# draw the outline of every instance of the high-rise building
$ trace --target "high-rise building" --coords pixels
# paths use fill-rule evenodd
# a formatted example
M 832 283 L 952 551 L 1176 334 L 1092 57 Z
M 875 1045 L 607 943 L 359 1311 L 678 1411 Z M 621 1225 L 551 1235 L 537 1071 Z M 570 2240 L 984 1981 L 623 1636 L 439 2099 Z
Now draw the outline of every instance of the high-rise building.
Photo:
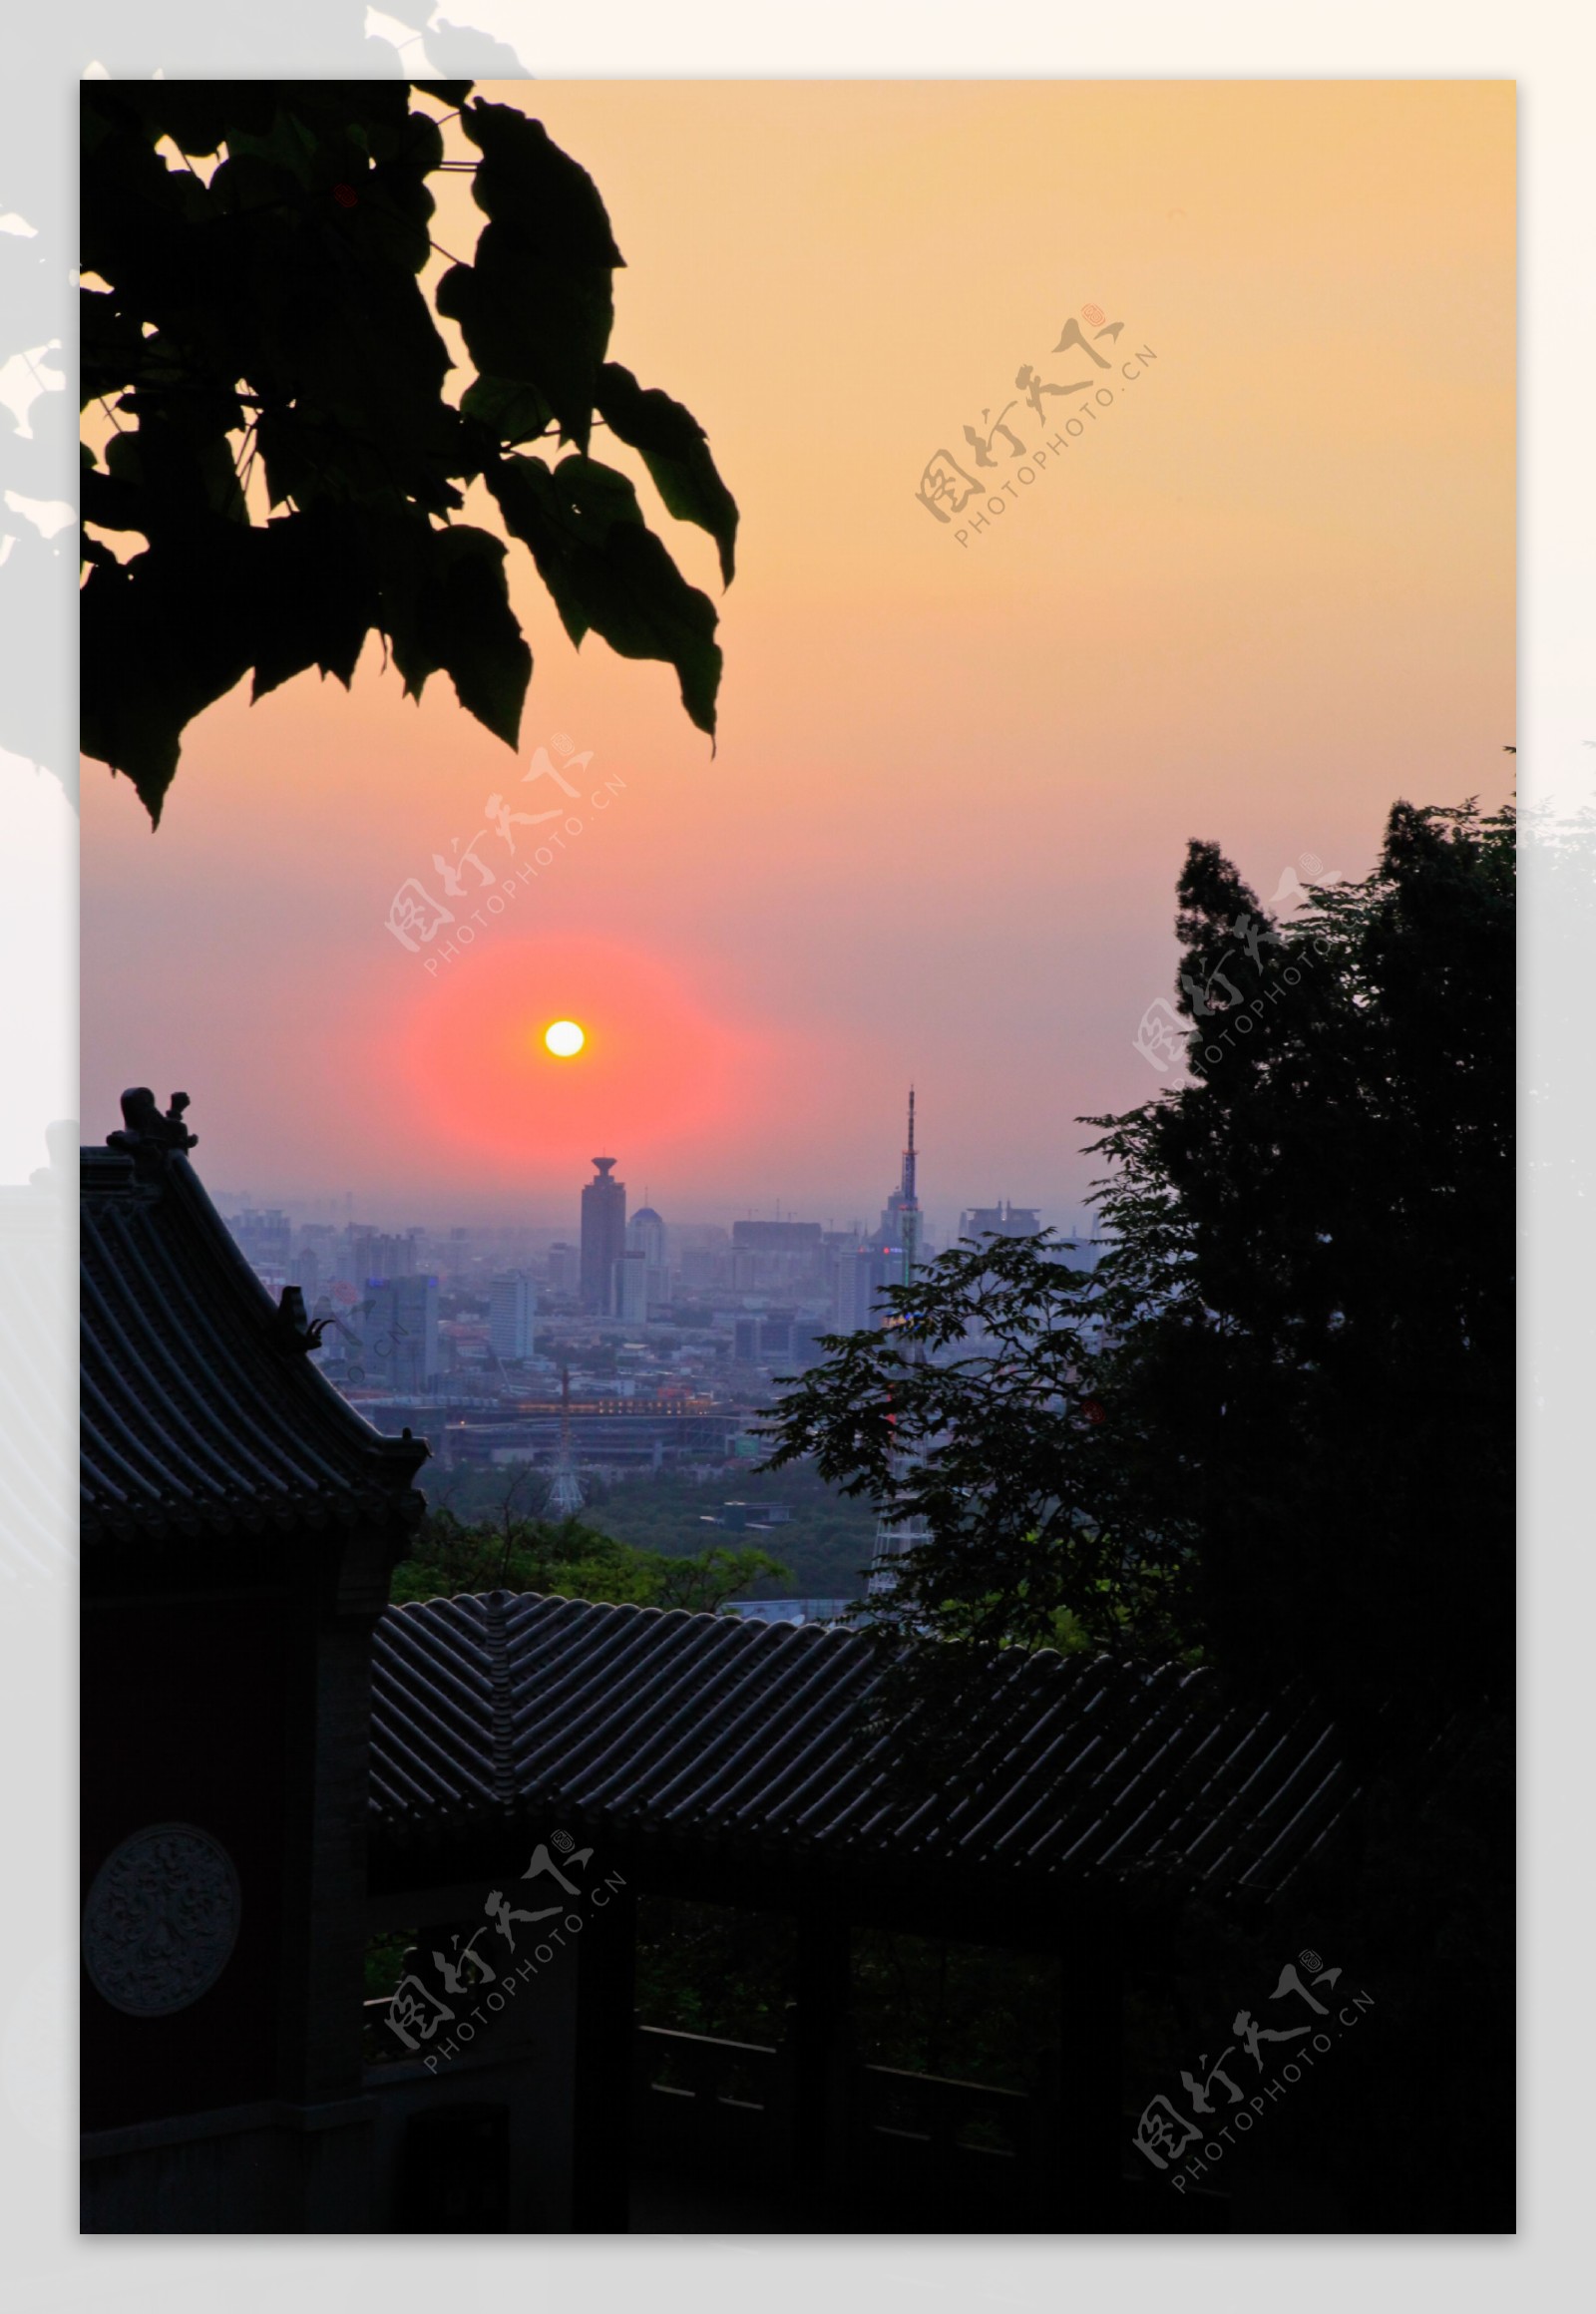
M 422 1234 L 418 1229 L 392 1235 L 382 1233 L 367 1225 L 354 1225 L 349 1232 L 349 1250 L 354 1262 L 353 1274 L 357 1283 L 374 1278 L 388 1278 L 421 1274 L 418 1256 Z
M 631 1216 L 626 1226 L 627 1250 L 641 1252 L 649 1266 L 663 1268 L 665 1260 L 665 1229 L 662 1219 L 652 1207 L 645 1205 Z
M 489 1335 L 491 1348 L 496 1356 L 505 1360 L 521 1360 L 533 1355 L 536 1290 L 532 1281 L 521 1272 L 493 1277 L 489 1290 Z
M 917 1187 L 917 1156 L 915 1140 L 915 1089 L 909 1089 L 907 1143 L 902 1157 L 900 1184 L 889 1196 L 878 1238 L 883 1248 L 896 1257 L 889 1283 L 910 1284 L 918 1266 L 920 1254 L 921 1218 Z
M 970 1209 L 961 1214 L 959 1233 L 961 1239 L 981 1240 L 988 1237 L 1025 1236 L 1038 1234 L 1041 1226 L 1037 1210 L 1014 1207 L 1004 1200 L 994 1207 Z
M 226 1225 L 245 1258 L 257 1271 L 266 1271 L 285 1278 L 290 1265 L 291 1226 L 285 1213 L 277 1208 L 263 1211 L 245 1210 L 230 1219 Z
M 610 1296 L 610 1313 L 626 1323 L 643 1324 L 647 1317 L 649 1267 L 644 1253 L 640 1250 L 622 1250 L 613 1263 Z
M 918 1197 L 915 1134 L 915 1092 L 912 1086 L 909 1093 L 908 1130 L 898 1190 L 889 1199 L 880 1236 L 882 1257 L 889 1267 L 888 1285 L 910 1284 L 915 1276 L 920 1251 L 921 1215 Z M 868 1596 L 882 1602 L 897 1587 L 894 1562 L 931 1539 L 925 1517 L 895 1518 L 884 1507 L 878 1518 Z M 895 1473 L 899 1478 L 922 1457 L 913 1447 L 894 1456 Z M 907 1352 L 912 1360 L 920 1357 L 920 1349 L 912 1339 Z
M 733 1222 L 732 1241 L 734 1246 L 757 1252 L 798 1254 L 810 1257 L 819 1251 L 822 1235 L 819 1222 L 748 1220 Z
M 878 1231 L 868 1240 L 839 1246 L 833 1257 L 833 1316 L 837 1331 L 855 1331 L 881 1324 L 886 1313 L 884 1290 L 910 1284 L 921 1263 L 922 1216 L 918 1197 L 916 1131 L 916 1094 L 910 1087 L 907 1136 L 901 1164 L 900 1181 L 887 1200 Z
M 828 1320 L 812 1317 L 796 1317 L 792 1323 L 792 1355 L 795 1366 L 802 1369 L 822 1361 L 827 1354 L 820 1347 L 820 1338 L 834 1331 Z
M 361 1348 L 351 1355 L 362 1365 L 366 1381 L 385 1384 L 397 1393 L 424 1391 L 439 1373 L 438 1287 L 434 1276 L 416 1275 L 366 1281 L 356 1316 Z
M 733 1274 L 737 1284 L 745 1290 L 797 1295 L 823 1288 L 825 1281 L 823 1233 L 819 1222 L 745 1220 L 733 1223 Z
M 579 1247 L 563 1242 L 556 1242 L 550 1246 L 548 1254 L 548 1280 L 551 1293 L 577 1297 L 581 1291 L 581 1255 Z
M 833 1274 L 833 1329 L 841 1334 L 861 1331 L 879 1324 L 879 1308 L 884 1287 L 901 1282 L 894 1270 L 898 1255 L 878 1245 L 862 1244 L 838 1253 Z
M 627 1250 L 643 1254 L 646 1270 L 646 1303 L 651 1306 L 666 1302 L 669 1297 L 666 1232 L 662 1219 L 654 1209 L 646 1205 L 630 1217 L 626 1231 Z
M 596 1178 L 583 1188 L 581 1204 L 581 1296 L 586 1309 L 601 1315 L 609 1314 L 613 1266 L 625 1249 L 625 1185 L 611 1178 L 614 1157 L 595 1157 Z

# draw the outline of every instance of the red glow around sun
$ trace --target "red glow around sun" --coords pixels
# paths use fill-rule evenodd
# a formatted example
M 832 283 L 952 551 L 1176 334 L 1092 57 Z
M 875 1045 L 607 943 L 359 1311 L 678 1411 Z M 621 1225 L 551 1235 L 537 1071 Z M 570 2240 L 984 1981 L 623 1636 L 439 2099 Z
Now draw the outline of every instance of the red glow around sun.
M 414 1102 L 442 1142 L 478 1152 L 495 1172 L 520 1172 L 525 1178 L 585 1170 L 599 1151 L 633 1162 L 710 1133 L 730 1115 L 746 1037 L 705 1012 L 670 970 L 634 950 L 563 934 L 500 941 L 450 965 L 421 995 L 404 1033 L 401 1068 Z M 560 1019 L 581 1022 L 587 1042 L 578 1056 L 564 1060 L 546 1049 L 545 1030 Z

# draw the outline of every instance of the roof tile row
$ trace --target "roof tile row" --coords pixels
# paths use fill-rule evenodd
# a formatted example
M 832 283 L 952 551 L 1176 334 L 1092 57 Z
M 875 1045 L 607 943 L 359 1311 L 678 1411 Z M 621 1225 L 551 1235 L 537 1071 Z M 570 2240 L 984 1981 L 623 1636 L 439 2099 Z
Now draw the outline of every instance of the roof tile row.
M 370 1798 L 382 1838 L 394 1843 L 559 1809 L 617 1831 L 697 1838 L 806 1855 L 868 1856 L 913 1867 L 980 1864 L 1040 1883 L 1151 1872 L 1185 1881 L 1278 1889 L 1323 1840 L 1353 1794 L 1334 1731 L 1307 1706 L 1251 1711 L 1222 1701 L 1211 1673 L 1045 1654 L 1007 1657 L 991 1671 L 990 1706 L 958 1789 L 915 1798 L 894 1771 L 916 1736 L 867 1712 L 881 1669 L 868 1639 L 843 1631 L 501 1593 L 390 1608 L 376 1627 Z

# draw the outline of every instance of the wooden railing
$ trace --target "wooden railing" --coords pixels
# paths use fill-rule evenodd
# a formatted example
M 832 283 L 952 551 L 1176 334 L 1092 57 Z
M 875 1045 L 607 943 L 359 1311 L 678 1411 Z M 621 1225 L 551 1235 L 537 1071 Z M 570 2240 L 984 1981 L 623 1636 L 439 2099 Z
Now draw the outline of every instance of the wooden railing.
M 1051 2230 L 1070 2224 L 1067 2167 L 1051 2101 L 1028 2093 L 854 2061 L 846 2062 L 845 2130 L 838 2148 L 833 2226 L 869 2230 L 943 2230 L 956 2212 L 959 2231 Z M 770 2203 L 769 2223 L 789 2223 L 796 2170 L 794 2064 L 789 2048 L 638 2026 L 634 2042 L 632 2158 L 635 2171 L 665 2181 L 669 2200 L 681 2200 L 684 2225 L 706 2182 Z M 1181 2203 L 1149 2191 L 1132 2167 L 1119 2221 L 1128 2231 L 1224 2230 L 1228 2220 L 1222 2197 L 1187 2194 Z M 368 2061 L 403 2060 L 405 2049 L 384 2027 L 385 1999 L 364 2003 Z
M 642 2164 L 676 2175 L 717 2175 L 735 2184 L 780 2186 L 789 2165 L 788 2071 L 783 2052 L 776 2048 L 640 2026 L 635 2037 L 633 2121 L 635 2158 Z
M 1044 2187 L 1049 2139 L 1039 2102 L 1022 2093 L 855 2062 L 848 2066 L 848 2145 L 837 2167 L 843 2193 L 859 2216 L 907 2201 L 929 2210 L 940 2205 L 987 2213 L 971 2222 L 1019 2224 Z M 641 2161 L 684 2177 L 718 2174 L 742 2183 L 767 2182 L 775 2193 L 790 2185 L 795 2165 L 791 2129 L 793 2081 L 788 2050 L 640 2026 L 636 2039 L 636 2152 Z

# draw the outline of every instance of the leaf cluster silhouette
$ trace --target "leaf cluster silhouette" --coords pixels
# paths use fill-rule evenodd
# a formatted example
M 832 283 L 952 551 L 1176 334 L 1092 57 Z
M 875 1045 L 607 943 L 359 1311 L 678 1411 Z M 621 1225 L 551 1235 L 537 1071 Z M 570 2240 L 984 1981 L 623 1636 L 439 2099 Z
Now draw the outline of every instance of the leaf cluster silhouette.
M 691 413 L 608 358 L 616 248 L 601 197 L 588 173 L 517 108 L 471 97 L 471 82 L 142 82 L 85 84 L 82 200 L 82 396 L 112 420 L 104 460 L 82 449 L 86 577 L 81 600 L 83 750 L 133 780 L 155 823 L 176 772 L 186 725 L 252 671 L 253 699 L 313 667 L 348 686 L 367 636 L 378 633 L 413 698 L 444 671 L 463 706 L 508 746 L 517 745 L 533 657 L 509 601 L 508 541 L 528 550 L 574 643 L 592 630 L 621 655 L 670 663 L 689 718 L 712 737 L 721 664 L 712 600 L 687 582 L 646 521 L 630 478 L 591 455 L 596 425 L 637 451 L 668 513 L 714 538 L 724 581 L 733 576 L 737 511 Z M 453 109 L 473 149 L 472 193 L 485 219 L 472 258 L 452 261 L 431 302 L 420 277 L 434 252 L 432 180 L 446 161 L 439 115 L 417 99 Z M 437 315 L 457 323 L 476 371 L 455 401 L 446 395 L 452 365 Z M 460 519 L 476 482 L 490 493 L 504 532 Z M 250 484 L 264 481 L 265 520 L 254 520 Z M 106 534 L 145 544 L 119 558 Z

